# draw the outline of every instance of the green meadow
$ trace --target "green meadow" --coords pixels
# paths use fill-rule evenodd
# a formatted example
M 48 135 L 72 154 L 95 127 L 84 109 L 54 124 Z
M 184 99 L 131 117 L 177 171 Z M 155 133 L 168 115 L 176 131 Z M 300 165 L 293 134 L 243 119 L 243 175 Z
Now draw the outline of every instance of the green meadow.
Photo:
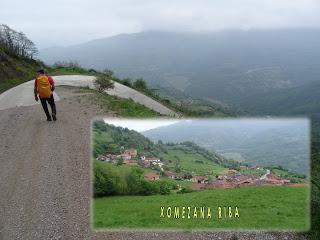
M 183 150 L 179 149 L 169 149 L 166 154 L 161 154 L 160 157 L 168 162 L 167 166 L 171 168 L 174 168 L 176 160 L 177 162 L 178 160 L 180 167 L 181 165 L 181 170 L 189 172 L 193 172 L 197 174 L 198 175 L 209 175 L 214 176 L 220 174 L 220 172 L 226 169 L 226 168 L 209 160 L 202 155 L 198 153 L 194 152 L 190 153 L 191 152 L 184 152 Z
M 98 198 L 92 199 L 93 225 L 95 229 L 101 229 L 105 228 L 114 229 L 132 228 L 139 229 L 242 229 L 252 229 L 307 230 L 309 227 L 309 191 L 308 187 L 252 187 L 233 189 L 217 189 L 181 194 L 142 196 L 119 196 Z M 199 212 L 200 207 L 206 207 L 206 212 L 210 206 L 211 212 L 211 218 L 208 218 L 206 213 L 204 219 L 199 216 L 195 219 L 193 216 L 195 206 Z M 180 214 L 178 219 L 174 217 L 174 207 L 179 207 Z M 173 212 L 170 218 L 167 216 L 168 207 L 171 207 Z M 160 217 L 161 213 L 161 207 L 164 207 L 164 217 Z M 182 207 L 186 207 L 184 217 L 182 219 Z M 188 207 L 191 207 L 191 215 L 188 219 Z M 239 216 L 235 216 L 235 208 L 237 207 Z M 219 218 L 219 206 L 222 211 L 221 218 Z M 231 217 L 229 217 L 228 207 L 231 207 Z M 223 207 L 227 207 L 226 216 Z

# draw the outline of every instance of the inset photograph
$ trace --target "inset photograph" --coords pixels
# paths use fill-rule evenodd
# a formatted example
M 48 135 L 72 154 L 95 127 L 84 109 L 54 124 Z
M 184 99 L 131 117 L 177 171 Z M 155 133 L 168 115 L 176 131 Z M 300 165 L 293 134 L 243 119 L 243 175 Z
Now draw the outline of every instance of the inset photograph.
M 92 157 L 91 172 L 92 185 L 91 218 L 93 230 L 120 230 L 125 229 L 148 230 L 184 230 L 188 229 L 211 230 L 219 229 L 234 230 L 287 230 L 304 231 L 309 229 L 310 222 L 309 209 L 309 200 L 310 188 L 309 184 L 310 126 L 309 120 L 304 118 L 290 119 L 151 119 L 143 120 L 106 118 L 93 120 L 91 130 Z

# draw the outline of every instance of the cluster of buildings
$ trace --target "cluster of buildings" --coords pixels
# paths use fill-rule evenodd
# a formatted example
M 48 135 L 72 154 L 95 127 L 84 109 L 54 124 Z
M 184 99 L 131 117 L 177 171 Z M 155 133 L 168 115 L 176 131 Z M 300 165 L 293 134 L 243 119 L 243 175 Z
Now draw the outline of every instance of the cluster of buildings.
M 128 161 L 136 157 L 137 155 L 137 150 L 135 149 L 126 149 L 128 150 L 124 150 L 122 153 L 118 154 L 112 154 L 100 155 L 95 159 L 102 161 L 110 162 L 114 163 L 118 163 L 116 162 L 121 159 L 124 161 Z
M 191 189 L 196 190 L 219 188 L 235 188 L 249 186 L 269 185 L 276 186 L 280 186 L 285 185 L 289 186 L 298 184 L 290 184 L 290 180 L 284 179 L 275 175 L 270 172 L 270 170 L 266 170 L 266 173 L 262 176 L 258 174 L 242 174 L 234 169 L 230 169 L 225 172 L 221 175 L 214 179 L 210 179 L 206 176 L 190 176 L 180 175 L 170 171 L 164 171 L 163 166 L 164 164 L 159 157 L 150 157 L 142 156 L 138 158 L 138 154 L 136 149 L 131 148 L 124 150 L 119 154 L 114 154 L 98 155 L 97 160 L 114 163 L 115 165 L 122 158 L 123 164 L 130 165 L 140 165 L 144 167 L 158 166 L 163 171 L 165 176 L 174 180 L 181 181 L 192 181 Z M 150 172 L 144 175 L 145 180 L 155 181 L 160 179 L 160 175 L 158 173 Z M 259 169 L 259 167 L 254 167 L 240 166 L 241 169 Z
M 235 170 L 229 170 L 227 174 L 218 176 L 216 179 L 212 180 L 205 179 L 198 176 L 196 179 L 199 181 L 193 181 L 191 188 L 195 190 L 205 189 L 222 188 L 235 188 L 249 186 L 253 186 L 268 185 L 277 186 L 290 185 L 290 180 L 284 179 L 273 174 L 267 169 L 267 173 L 260 177 L 258 174 L 247 174 L 245 175 L 240 173 Z
M 138 155 L 137 150 L 132 148 L 133 149 L 127 149 L 122 151 L 122 153 L 118 154 L 113 154 L 99 155 L 96 159 L 100 161 L 103 161 L 112 163 L 116 164 L 119 160 L 123 160 L 123 164 L 132 165 L 138 165 L 138 164 L 145 167 L 155 166 L 159 166 L 162 171 L 164 169 L 162 168 L 164 164 L 158 157 L 151 157 L 141 156 L 139 160 L 136 155 Z
M 162 168 L 164 164 L 160 159 L 161 158 L 155 157 L 149 157 L 141 156 L 140 160 L 142 165 L 145 167 L 156 166 L 156 165 L 160 167 L 162 170 Z

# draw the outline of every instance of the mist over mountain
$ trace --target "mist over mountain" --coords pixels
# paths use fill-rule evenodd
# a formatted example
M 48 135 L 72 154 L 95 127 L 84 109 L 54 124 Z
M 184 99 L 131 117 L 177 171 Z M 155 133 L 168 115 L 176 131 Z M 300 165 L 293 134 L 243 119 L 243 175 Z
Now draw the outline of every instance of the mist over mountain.
M 143 135 L 155 141 L 171 142 L 176 143 L 186 141 L 192 141 L 201 146 L 211 151 L 215 151 L 229 158 L 250 164 L 265 165 L 280 165 L 292 171 L 306 174 L 309 170 L 309 124 L 307 120 L 299 119 L 301 120 L 212 120 L 182 121 L 171 125 L 153 129 L 143 132 Z
M 101 69 L 108 68 L 114 70 L 119 77 L 144 78 L 151 87 L 160 87 L 165 93 L 179 92 L 193 97 L 222 102 L 238 107 L 251 113 L 274 114 L 294 114 L 304 109 L 305 105 L 312 105 L 312 112 L 319 112 L 319 106 L 315 103 L 320 101 L 319 77 L 320 73 L 319 63 L 320 51 L 318 44 L 320 37 L 320 30 L 314 29 L 281 29 L 277 30 L 254 30 L 246 31 L 234 30 L 206 33 L 181 33 L 152 31 L 133 34 L 123 34 L 113 37 L 96 40 L 82 44 L 69 47 L 57 47 L 40 50 L 40 58 L 51 64 L 57 61 L 75 60 L 85 67 Z M 306 88 L 315 90 L 306 96 Z M 289 105 L 294 108 L 281 108 L 281 104 Z M 300 101 L 295 101 L 296 97 Z

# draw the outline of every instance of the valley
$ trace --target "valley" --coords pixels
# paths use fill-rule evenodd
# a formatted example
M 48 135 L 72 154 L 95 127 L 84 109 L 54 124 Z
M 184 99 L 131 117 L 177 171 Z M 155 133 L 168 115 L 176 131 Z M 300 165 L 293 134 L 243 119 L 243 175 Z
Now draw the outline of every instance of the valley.
M 153 142 L 136 131 L 108 124 L 100 120 L 95 120 L 93 124 L 93 174 L 94 178 L 93 187 L 93 222 L 95 228 L 133 228 L 138 229 L 149 228 L 174 229 L 203 228 L 288 229 L 305 229 L 308 225 L 307 217 L 309 183 L 306 176 L 293 173 L 279 166 L 270 168 L 255 165 L 251 166 L 227 159 L 216 153 L 208 151 L 192 142 L 173 143 Z M 206 208 L 211 217 L 204 218 L 174 217 L 173 213 L 163 217 L 159 216 L 160 209 L 165 207 L 169 211 L 185 211 L 189 209 Z M 290 212 L 298 206 L 299 221 Z M 222 218 L 223 211 L 227 212 L 227 208 L 231 215 Z M 239 211 L 239 216 L 233 216 L 232 212 Z M 270 207 L 272 211 L 264 211 Z M 255 221 L 261 217 L 261 221 Z M 298 198 L 296 194 L 300 194 Z

